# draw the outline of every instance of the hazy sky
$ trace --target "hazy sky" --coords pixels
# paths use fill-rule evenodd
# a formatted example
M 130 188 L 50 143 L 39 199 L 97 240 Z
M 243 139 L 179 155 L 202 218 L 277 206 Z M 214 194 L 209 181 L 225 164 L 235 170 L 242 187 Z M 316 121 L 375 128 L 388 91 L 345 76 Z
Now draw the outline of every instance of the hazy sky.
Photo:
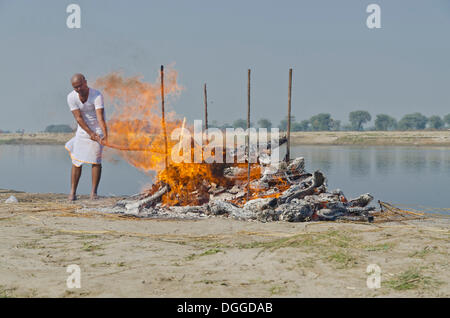
M 293 115 L 299 120 L 323 112 L 330 112 L 334 118 L 347 122 L 350 110 L 366 109 L 373 115 L 387 113 L 399 118 L 406 113 L 421 112 L 426 115 L 450 113 L 450 0 L 422 1 L 418 0 L 372 1 L 355 0 L 259 1 L 232 0 L 128 1 L 96 0 L 46 1 L 0 0 L 0 129 L 15 130 L 22 127 L 29 131 L 40 131 L 52 123 L 75 123 L 66 103 L 66 96 L 71 90 L 69 79 L 74 72 L 83 72 L 90 82 L 112 71 L 121 70 L 127 75 L 143 75 L 146 80 L 153 82 L 157 77 L 160 65 L 174 63 L 179 75 L 179 81 L 186 89 L 172 106 L 177 113 L 186 115 L 189 120 L 202 119 L 202 84 L 207 81 L 210 102 L 209 119 L 232 123 L 236 118 L 245 118 L 247 69 L 252 68 L 252 119 L 269 118 L 275 125 L 286 115 L 288 70 L 292 66 L 294 74 L 292 100 Z M 367 29 L 366 6 L 375 2 L 381 6 L 381 29 Z M 68 29 L 66 8 L 71 2 L 81 6 L 81 29 Z

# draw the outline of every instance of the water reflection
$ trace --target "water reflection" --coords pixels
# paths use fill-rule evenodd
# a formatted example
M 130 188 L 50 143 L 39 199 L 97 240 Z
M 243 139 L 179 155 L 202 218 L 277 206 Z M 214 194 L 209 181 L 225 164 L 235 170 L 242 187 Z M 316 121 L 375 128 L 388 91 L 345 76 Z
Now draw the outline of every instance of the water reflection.
M 0 188 L 12 189 L 30 192 L 34 192 L 45 193 L 49 192 L 56 193 L 68 193 L 70 189 L 70 177 L 71 163 L 69 155 L 63 146 L 29 145 L 0 145 Z M 138 192 L 152 181 L 152 176 L 144 174 L 133 167 L 122 161 L 113 162 L 104 160 L 102 174 L 102 178 L 99 189 L 100 195 L 112 195 L 133 194 Z M 79 185 L 79 194 L 90 194 L 91 182 L 91 167 L 88 165 L 83 168 L 81 179 Z
M 369 191 L 377 199 L 394 203 L 413 204 L 444 208 L 450 206 L 447 199 L 450 186 L 450 149 L 444 148 L 371 147 L 315 146 L 298 146 L 291 149 L 291 157 L 304 156 L 306 163 L 306 168 L 309 172 L 320 168 L 326 175 L 329 189 L 341 188 L 349 198 Z M 0 188 L 7 188 L 31 192 L 45 192 L 68 193 L 69 189 L 71 163 L 67 153 L 63 146 L 26 146 L 0 145 Z M 137 193 L 146 185 L 151 183 L 153 175 L 146 175 L 121 160 L 115 161 L 105 160 L 99 192 L 102 195 L 116 195 Z M 80 192 L 85 195 L 91 191 L 90 167 L 85 167 L 80 182 Z M 280 150 L 281 159 L 285 154 L 285 147 Z
M 371 167 L 371 161 L 372 157 L 370 151 L 371 150 L 357 149 L 357 150 L 353 149 L 349 151 L 348 160 L 349 168 L 351 176 L 358 177 L 365 177 L 370 175 Z
M 425 170 L 427 161 L 427 153 L 423 151 L 413 150 L 406 150 L 400 152 L 400 157 L 401 167 L 403 167 L 404 171 L 408 173 L 417 173 L 422 172 Z
M 397 157 L 397 152 L 395 149 L 391 150 L 381 149 L 376 149 L 375 154 L 375 167 L 377 172 L 381 175 L 387 175 L 393 171 L 396 167 Z
M 355 196 L 361 193 L 369 192 L 375 195 L 377 199 L 406 204 L 420 204 L 443 208 L 449 206 L 447 198 L 450 187 L 450 148 L 418 148 L 396 147 L 357 147 L 331 146 L 327 147 L 319 146 L 302 146 L 292 148 L 291 153 L 295 156 L 305 156 L 307 170 L 320 169 L 327 174 L 329 188 L 341 188 L 348 196 Z

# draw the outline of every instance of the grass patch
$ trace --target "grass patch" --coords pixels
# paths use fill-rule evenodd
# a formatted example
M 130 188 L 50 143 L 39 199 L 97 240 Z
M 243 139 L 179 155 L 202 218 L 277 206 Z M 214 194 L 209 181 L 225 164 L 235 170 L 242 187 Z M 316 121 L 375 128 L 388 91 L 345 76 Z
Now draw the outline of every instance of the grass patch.
M 349 235 L 346 231 L 327 230 L 329 231 L 322 233 L 302 233 L 290 237 L 278 239 L 270 241 L 258 242 L 254 242 L 246 244 L 240 244 L 236 247 L 243 249 L 256 248 L 270 249 L 269 250 L 273 251 L 280 248 L 291 247 L 297 248 L 306 247 L 313 250 L 316 248 L 328 247 L 345 248 L 351 247 L 357 238 Z
M 367 245 L 363 247 L 365 251 L 373 252 L 376 251 L 387 251 L 393 249 L 393 247 L 396 245 L 393 243 L 381 243 L 383 244 Z
M 83 251 L 94 251 L 103 249 L 104 248 L 100 245 L 95 245 L 89 242 L 84 242 L 82 248 Z
M 302 233 L 290 237 L 278 239 L 270 241 L 260 242 L 254 242 L 246 244 L 241 244 L 236 247 L 241 248 L 262 248 L 260 253 L 266 250 L 273 251 L 280 248 L 285 248 L 289 247 L 294 248 L 303 248 L 315 254 L 321 254 L 323 259 L 337 264 L 339 268 L 349 268 L 358 263 L 356 257 L 349 253 L 349 249 L 353 247 L 358 247 L 359 238 L 343 230 L 338 231 L 332 229 L 325 232 L 313 233 Z M 313 260 L 307 267 L 312 267 L 315 262 Z M 298 266 L 306 267 L 304 263 L 297 263 Z
M 69 290 L 66 290 L 62 297 L 76 297 L 89 296 L 90 294 L 90 292 L 88 291 L 81 292 L 77 292 Z
M 200 256 L 202 256 L 213 255 L 223 251 L 217 248 L 212 248 L 214 249 L 210 249 L 206 251 L 199 255 Z
M 185 258 L 188 261 L 190 261 L 196 258 L 203 256 L 213 255 L 221 252 L 224 253 L 226 253 L 220 249 L 216 248 L 212 248 L 214 249 L 209 249 L 204 252 L 200 254 L 195 254 L 195 253 L 190 255 Z
M 17 297 L 13 292 L 18 288 L 7 288 L 6 286 L 2 285 L 0 285 L 0 298 L 12 298 Z
M 272 286 L 269 290 L 270 294 L 273 295 L 277 295 L 283 292 L 284 291 L 284 287 L 277 285 Z
M 307 258 L 302 258 L 302 260 L 296 262 L 296 266 L 303 268 L 314 268 L 316 265 L 316 258 L 312 257 L 305 257 Z
M 108 262 L 101 262 L 103 263 L 99 263 L 91 264 L 91 267 L 108 267 L 112 265 L 112 263 Z
M 437 286 L 441 283 L 432 278 L 428 276 L 423 275 L 420 269 L 416 268 L 412 268 L 400 273 L 390 280 L 384 282 L 384 285 L 395 290 L 399 291 L 410 290 L 420 288 L 428 288 Z
M 78 235 L 78 239 L 93 239 L 100 238 L 100 235 L 92 234 L 80 234 L 82 235 Z
M 45 247 L 37 242 L 37 240 L 34 241 L 26 242 L 22 242 L 15 246 L 18 248 L 35 249 L 40 249 Z
M 436 250 L 436 247 L 429 246 L 425 246 L 422 250 L 418 251 L 416 251 L 408 255 L 410 257 L 414 257 L 423 258 Z
M 349 268 L 356 264 L 357 264 L 356 259 L 356 258 L 345 251 L 338 251 L 331 254 L 327 257 L 327 261 L 328 260 L 337 264 L 338 264 L 338 268 Z

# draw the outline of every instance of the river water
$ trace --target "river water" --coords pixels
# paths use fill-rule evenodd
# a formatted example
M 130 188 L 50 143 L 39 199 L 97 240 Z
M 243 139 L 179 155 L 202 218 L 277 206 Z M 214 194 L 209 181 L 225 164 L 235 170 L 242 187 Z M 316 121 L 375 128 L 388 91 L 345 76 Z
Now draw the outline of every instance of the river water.
M 450 205 L 450 148 L 379 147 L 343 146 L 296 146 L 291 148 L 291 157 L 301 156 L 305 157 L 305 164 L 307 172 L 319 169 L 326 174 L 329 189 L 341 189 L 347 197 L 352 197 L 369 191 L 376 199 L 393 203 L 435 208 L 440 212 L 446 212 Z M 0 145 L 0 188 L 43 193 L 68 193 L 70 189 L 70 175 L 71 163 L 67 152 L 63 146 L 31 145 Z M 98 195 L 127 195 L 137 193 L 146 185 L 151 184 L 153 174 L 148 175 L 120 160 L 104 160 L 102 178 Z M 79 185 L 79 194 L 89 194 L 91 183 L 90 166 L 85 166 Z

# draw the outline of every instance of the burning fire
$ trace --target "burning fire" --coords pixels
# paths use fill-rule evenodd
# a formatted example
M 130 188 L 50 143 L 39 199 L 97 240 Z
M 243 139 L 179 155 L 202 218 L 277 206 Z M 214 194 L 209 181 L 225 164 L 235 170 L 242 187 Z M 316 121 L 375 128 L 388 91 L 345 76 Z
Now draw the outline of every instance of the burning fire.
M 174 129 L 181 128 L 184 123 L 174 112 L 165 114 L 168 147 L 167 160 L 169 166 L 165 167 L 166 153 L 161 110 L 161 94 L 160 77 L 153 83 L 144 82 L 140 77 L 125 77 L 118 73 L 112 73 L 97 79 L 94 85 L 104 93 L 107 103 L 114 106 L 114 111 L 107 124 L 108 128 L 108 146 L 120 150 L 117 154 L 135 167 L 146 172 L 153 171 L 157 172 L 151 192 L 157 191 L 157 185 L 163 183 L 169 185 L 170 191 L 163 196 L 162 202 L 171 205 L 199 205 L 209 201 L 209 190 L 212 185 L 226 187 L 231 187 L 235 183 L 241 183 L 246 182 L 246 173 L 232 182 L 224 176 L 223 172 L 226 167 L 233 166 L 246 168 L 248 164 L 198 163 L 177 163 L 172 160 L 171 151 L 178 142 L 170 139 L 170 135 Z M 168 68 L 164 75 L 164 94 L 170 99 L 179 95 L 184 88 L 177 83 L 177 72 L 172 68 Z M 251 171 L 251 181 L 262 176 L 258 165 L 253 165 L 254 167 Z M 194 142 L 191 143 L 191 151 L 193 154 Z M 257 195 L 258 191 L 254 191 L 253 196 Z M 185 127 L 191 131 L 191 127 Z

